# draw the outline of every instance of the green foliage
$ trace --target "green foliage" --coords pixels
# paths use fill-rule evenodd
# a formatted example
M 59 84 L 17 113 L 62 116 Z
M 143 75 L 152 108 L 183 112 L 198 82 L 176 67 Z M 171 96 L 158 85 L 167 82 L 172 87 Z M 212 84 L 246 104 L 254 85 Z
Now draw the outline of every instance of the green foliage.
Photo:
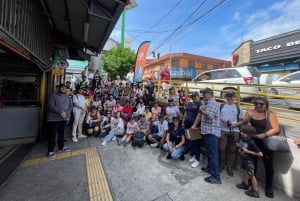
M 122 79 L 128 73 L 130 69 L 134 68 L 135 64 L 136 54 L 131 49 L 127 48 L 115 47 L 107 52 L 103 58 L 102 63 L 103 69 L 113 78 L 114 78 L 118 75 L 120 75 Z

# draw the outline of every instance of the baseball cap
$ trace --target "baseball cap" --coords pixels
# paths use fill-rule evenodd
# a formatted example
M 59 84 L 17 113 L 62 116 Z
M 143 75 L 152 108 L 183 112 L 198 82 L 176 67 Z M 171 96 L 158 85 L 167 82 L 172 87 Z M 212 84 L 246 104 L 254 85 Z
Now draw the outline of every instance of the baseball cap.
M 195 96 L 199 96 L 199 93 L 197 92 L 192 92 L 191 96 L 194 97 Z
M 229 90 L 225 95 L 225 97 L 235 97 L 235 92 L 231 90 Z
M 60 84 L 59 86 L 60 88 L 62 87 L 66 87 L 68 86 L 64 84 Z
M 209 93 L 209 94 L 213 94 L 213 90 L 209 88 L 206 88 L 200 91 L 204 94 Z
M 182 99 L 184 101 L 188 101 L 188 97 L 187 96 L 183 96 Z
M 176 121 L 174 120 L 179 121 L 179 118 L 177 117 L 173 117 L 173 121 Z

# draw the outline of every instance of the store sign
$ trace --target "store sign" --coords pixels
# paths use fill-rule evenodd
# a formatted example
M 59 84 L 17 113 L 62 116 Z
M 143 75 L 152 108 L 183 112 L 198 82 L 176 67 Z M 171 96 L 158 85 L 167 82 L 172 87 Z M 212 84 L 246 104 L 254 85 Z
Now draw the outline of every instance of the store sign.
M 182 67 L 184 68 L 169 68 L 168 70 L 170 71 L 171 77 L 172 78 L 176 78 L 193 79 L 195 76 L 196 78 L 197 73 L 196 69 L 192 68 L 186 68 Z M 160 73 L 160 72 L 161 71 L 157 72 L 157 77 L 159 77 Z
M 55 68 L 53 69 L 52 70 L 52 76 L 62 76 L 64 73 L 64 69 L 59 68 Z
M 260 49 L 256 49 L 255 52 L 259 54 L 260 53 L 261 53 L 265 52 L 279 49 L 283 47 L 291 47 L 296 45 L 300 45 L 300 40 L 295 40 L 297 41 L 288 42 L 284 44 L 280 44 L 267 47 L 262 48 Z

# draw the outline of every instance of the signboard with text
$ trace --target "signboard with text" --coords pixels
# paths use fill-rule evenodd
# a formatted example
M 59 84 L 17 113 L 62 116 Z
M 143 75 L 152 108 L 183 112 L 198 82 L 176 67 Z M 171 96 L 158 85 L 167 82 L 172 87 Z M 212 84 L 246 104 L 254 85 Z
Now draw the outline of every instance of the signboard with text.
M 167 69 L 169 70 L 171 75 L 171 79 L 177 78 L 186 79 L 193 79 L 195 76 L 196 78 L 197 72 L 195 68 L 188 68 L 182 67 L 180 68 L 171 68 Z M 160 71 L 157 72 L 157 76 L 159 79 L 160 73 Z
M 296 58 L 298 58 L 300 54 L 300 30 L 292 32 L 276 36 L 262 40 L 254 42 L 251 45 L 251 60 L 250 58 L 251 63 L 262 63 L 277 60 Z

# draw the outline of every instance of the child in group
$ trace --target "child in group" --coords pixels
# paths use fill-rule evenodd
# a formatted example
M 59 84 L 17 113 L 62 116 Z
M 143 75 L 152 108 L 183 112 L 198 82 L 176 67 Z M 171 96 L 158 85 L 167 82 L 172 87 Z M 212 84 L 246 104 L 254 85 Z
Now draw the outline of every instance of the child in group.
M 122 139 L 120 141 L 118 138 L 118 144 L 121 145 L 122 145 L 126 146 L 129 142 L 131 139 L 133 135 L 137 130 L 138 129 L 138 125 L 136 121 L 135 122 L 133 115 L 132 117 L 131 115 L 130 120 L 127 124 L 127 127 L 126 132 Z
M 241 139 L 239 143 L 237 143 L 237 147 L 239 148 L 239 151 L 241 158 L 242 163 L 241 166 L 243 174 L 243 179 L 242 183 L 236 185 L 237 188 L 247 190 L 245 194 L 251 197 L 254 197 L 259 198 L 259 194 L 257 186 L 257 182 L 254 171 L 254 161 L 255 157 L 261 157 L 264 155 L 255 143 L 255 141 L 251 138 L 255 138 L 255 137 L 257 133 L 254 127 L 249 125 L 243 125 L 241 128 Z M 249 178 L 251 181 L 251 185 L 252 183 L 251 189 L 248 182 Z

